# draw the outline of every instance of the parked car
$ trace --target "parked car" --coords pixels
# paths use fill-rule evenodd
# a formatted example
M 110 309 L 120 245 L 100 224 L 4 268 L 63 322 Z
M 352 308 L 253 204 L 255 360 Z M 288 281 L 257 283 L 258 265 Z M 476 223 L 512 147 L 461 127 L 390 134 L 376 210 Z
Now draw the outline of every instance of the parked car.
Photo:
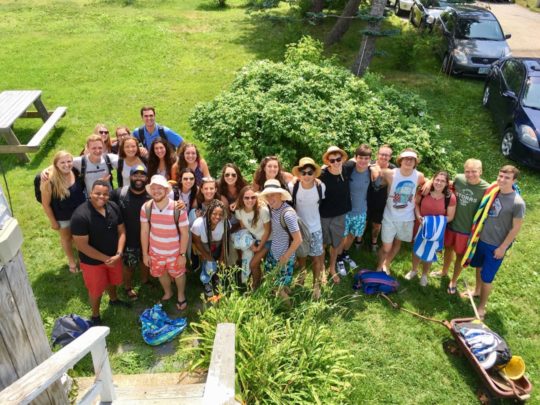
M 504 156 L 518 161 L 532 167 L 540 168 L 540 58 L 520 58 L 510 57 L 498 61 L 494 63 L 486 80 L 482 101 L 483 105 L 489 109 L 495 122 L 502 133 L 501 150 Z
M 442 71 L 448 74 L 488 75 L 491 64 L 500 59 L 511 55 L 510 49 L 506 41 L 511 35 L 505 35 L 496 17 L 488 10 L 475 6 L 460 5 L 446 9 L 440 14 L 433 27 L 434 33 L 440 37 L 439 53 L 442 58 Z
M 403 15 L 409 13 L 414 2 L 414 0 L 387 0 L 387 6 L 393 8 L 395 12 L 396 15 Z
M 447 7 L 451 7 L 460 4 L 470 4 L 475 2 L 475 0 L 414 0 L 409 17 L 411 24 L 418 28 L 431 30 L 434 23 L 440 15 Z

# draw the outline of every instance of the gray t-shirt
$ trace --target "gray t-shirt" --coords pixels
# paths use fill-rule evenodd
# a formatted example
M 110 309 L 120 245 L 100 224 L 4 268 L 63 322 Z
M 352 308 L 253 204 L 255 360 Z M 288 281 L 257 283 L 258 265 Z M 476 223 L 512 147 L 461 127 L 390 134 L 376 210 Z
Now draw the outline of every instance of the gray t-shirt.
M 367 169 L 363 172 L 359 172 L 354 168 L 351 173 L 349 180 L 350 191 L 351 197 L 352 206 L 351 213 L 356 214 L 363 214 L 367 212 L 367 195 L 368 189 L 370 182 L 370 171 L 371 170 Z
M 85 156 L 86 164 L 86 173 L 84 178 L 87 194 L 89 197 L 92 187 L 93 183 L 97 180 L 108 174 L 109 172 L 106 162 L 104 157 L 102 155 L 100 163 L 96 164 L 92 163 L 88 157 L 89 156 Z M 81 168 L 82 158 L 84 158 L 80 156 L 73 159 L 73 167 L 80 172 Z M 117 170 L 118 164 L 118 156 L 114 154 L 108 154 L 113 168 Z M 112 173 L 109 182 L 113 179 L 114 173 Z M 111 191 L 112 189 L 112 182 L 111 184 Z
M 525 202 L 515 191 L 507 194 L 500 193 L 494 201 L 486 219 L 483 229 L 480 236 L 480 240 L 488 244 L 495 246 L 499 246 L 504 240 L 512 228 L 513 218 L 524 218 L 525 212 Z

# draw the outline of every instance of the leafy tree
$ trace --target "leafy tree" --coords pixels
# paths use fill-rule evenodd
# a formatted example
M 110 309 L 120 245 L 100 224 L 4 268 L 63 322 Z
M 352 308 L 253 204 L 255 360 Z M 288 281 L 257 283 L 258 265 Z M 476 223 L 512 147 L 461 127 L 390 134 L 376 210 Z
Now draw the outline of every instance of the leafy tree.
M 322 44 L 306 36 L 298 43 L 288 47 L 284 64 L 265 60 L 253 62 L 240 71 L 228 91 L 223 92 L 212 101 L 198 104 L 190 115 L 190 122 L 196 137 L 206 143 L 211 154 L 208 159 L 212 172 L 217 173 L 226 162 L 235 162 L 247 176 L 253 173 L 259 161 L 267 155 L 278 155 L 286 168 L 290 169 L 302 156 L 310 156 L 319 161 L 322 155 L 329 145 L 338 145 L 351 153 L 362 142 L 368 143 L 374 148 L 387 142 L 397 150 L 412 147 L 418 150 L 423 160 L 422 167 L 428 171 L 443 168 L 453 171 L 451 163 L 456 156 L 449 153 L 448 145 L 437 137 L 437 130 L 432 118 L 427 114 L 425 101 L 414 94 L 383 85 L 375 75 L 366 75 L 362 80 L 322 56 Z

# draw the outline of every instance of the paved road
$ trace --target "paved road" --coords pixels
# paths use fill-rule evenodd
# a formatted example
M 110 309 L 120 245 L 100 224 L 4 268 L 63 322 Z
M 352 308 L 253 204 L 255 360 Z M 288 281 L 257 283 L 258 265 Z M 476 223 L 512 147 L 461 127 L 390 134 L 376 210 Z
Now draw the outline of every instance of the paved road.
M 508 41 L 513 56 L 523 56 L 540 57 L 540 13 L 531 11 L 521 6 L 515 4 L 501 3 L 482 3 L 495 14 L 501 25 L 505 34 L 512 34 L 512 36 Z

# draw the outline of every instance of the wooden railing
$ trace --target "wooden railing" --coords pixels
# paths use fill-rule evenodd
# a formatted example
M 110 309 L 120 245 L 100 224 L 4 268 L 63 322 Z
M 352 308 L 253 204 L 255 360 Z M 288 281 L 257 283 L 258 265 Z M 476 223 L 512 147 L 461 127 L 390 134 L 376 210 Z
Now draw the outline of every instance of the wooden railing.
M 112 402 L 115 398 L 115 394 L 105 338 L 111 330 L 107 327 L 99 326 L 91 328 L 78 338 L 56 353 L 9 386 L 0 392 L 0 404 L 27 404 L 34 399 L 54 382 L 61 378 L 64 373 L 70 369 L 88 353 L 91 352 L 96 378 L 95 383 L 81 400 L 79 404 L 89 404 L 99 395 L 102 402 Z

